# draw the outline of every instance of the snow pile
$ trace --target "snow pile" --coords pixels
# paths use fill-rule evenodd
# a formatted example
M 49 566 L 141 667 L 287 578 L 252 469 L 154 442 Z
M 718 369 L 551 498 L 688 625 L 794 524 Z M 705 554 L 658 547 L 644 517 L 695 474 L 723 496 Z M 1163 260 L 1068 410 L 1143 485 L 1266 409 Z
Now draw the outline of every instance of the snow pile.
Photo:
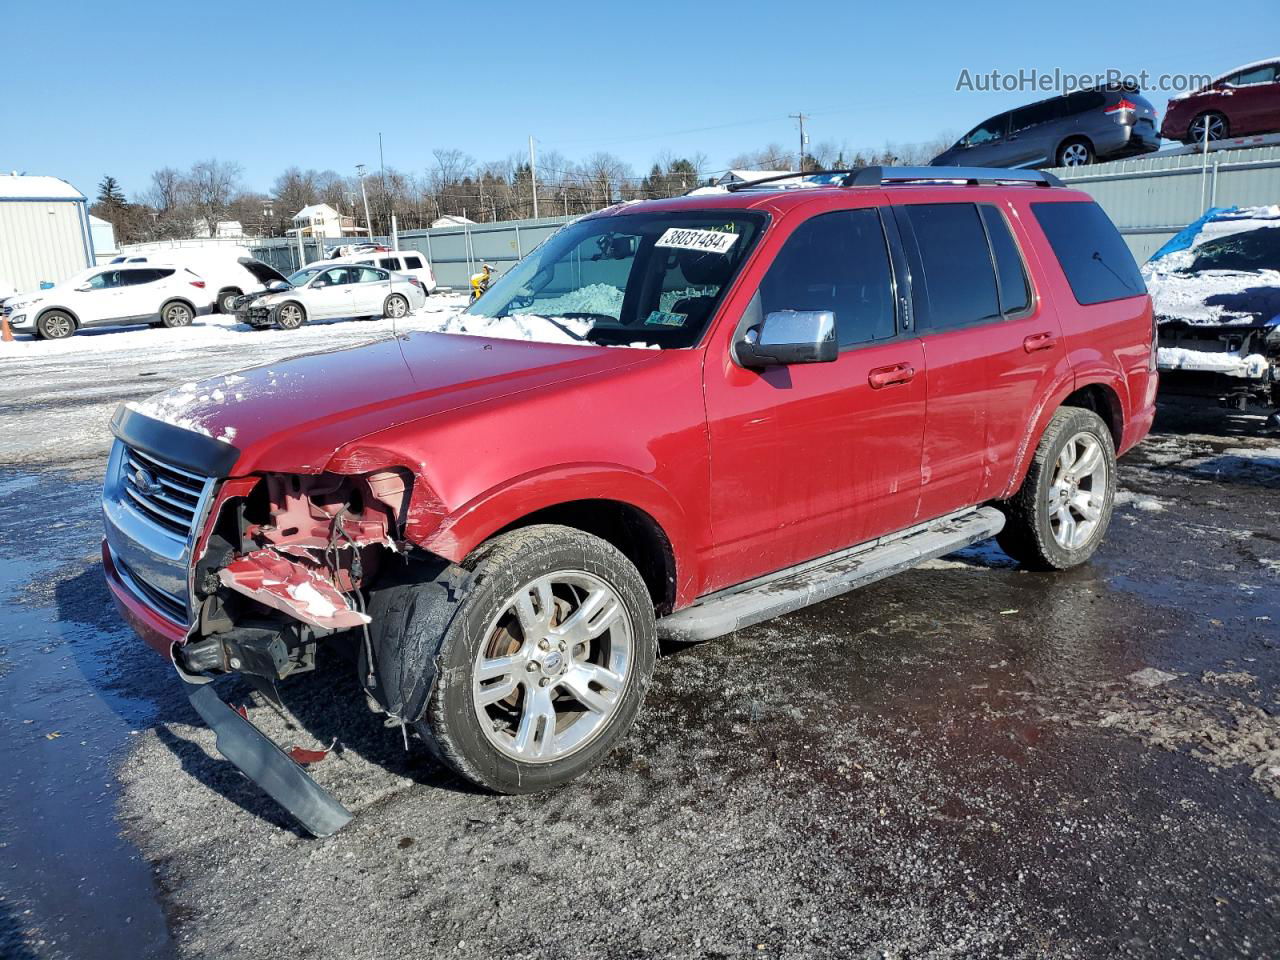
M 1215 352 L 1173 347 L 1159 347 L 1157 361 L 1161 370 L 1176 370 L 1214 372 L 1234 377 L 1257 379 L 1263 377 L 1269 365 L 1267 358 L 1260 354 L 1243 355 L 1231 352 Z
M 541 316 L 552 316 L 559 317 L 566 314 L 583 313 L 603 315 L 615 318 L 620 317 L 624 295 L 623 290 L 611 284 L 595 283 L 569 292 L 561 296 L 547 299 L 535 299 L 524 309 Z
M 497 318 L 458 313 L 445 318 L 432 326 L 416 326 L 415 329 L 424 331 L 551 343 L 581 344 L 593 325 L 592 321 L 579 318 L 549 316 L 540 314 L 517 315 Z

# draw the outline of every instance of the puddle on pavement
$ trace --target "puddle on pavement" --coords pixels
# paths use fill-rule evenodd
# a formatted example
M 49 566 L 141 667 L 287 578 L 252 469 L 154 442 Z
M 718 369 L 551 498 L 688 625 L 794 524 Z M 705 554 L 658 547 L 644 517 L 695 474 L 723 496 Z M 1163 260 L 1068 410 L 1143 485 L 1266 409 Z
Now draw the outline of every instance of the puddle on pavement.
M 118 622 L 95 557 L 100 534 L 96 485 L 70 483 L 56 476 L 0 471 L 0 772 L 0 954 L 7 958 L 71 957 L 81 960 L 170 957 L 173 951 L 148 864 L 120 835 L 115 813 L 114 767 L 133 732 L 151 723 L 155 706 L 127 691 L 166 681 L 165 671 L 141 658 L 131 635 Z

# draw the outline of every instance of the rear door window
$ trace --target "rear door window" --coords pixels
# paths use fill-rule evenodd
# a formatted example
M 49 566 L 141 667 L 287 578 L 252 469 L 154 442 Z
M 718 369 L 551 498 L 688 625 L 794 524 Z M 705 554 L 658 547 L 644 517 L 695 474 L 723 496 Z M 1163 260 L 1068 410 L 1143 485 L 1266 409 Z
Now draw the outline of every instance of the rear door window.
M 381 282 L 385 282 L 389 279 L 389 275 L 386 271 L 370 267 L 362 267 L 359 271 L 358 282 L 362 283 Z
M 401 269 L 400 264 L 398 259 L 394 257 L 387 257 L 378 259 L 378 266 L 390 270 L 395 271 Z
M 1136 262 L 1116 227 L 1098 205 L 1092 202 L 1031 203 L 1032 210 L 1051 245 L 1079 304 L 1088 305 L 1146 294 L 1146 287 Z
M 983 204 L 980 209 L 995 261 L 1001 312 L 1007 316 L 1024 312 L 1030 307 L 1030 287 L 1023 260 L 1016 242 L 1002 213 L 996 206 Z
M 896 331 L 893 279 L 880 213 L 872 208 L 825 213 L 806 221 L 791 234 L 774 260 L 760 286 L 762 314 L 785 310 L 833 312 L 840 347 L 893 337 Z
M 1066 101 L 1062 98 L 1054 98 L 1049 100 L 1018 109 L 1012 112 L 1011 119 L 1011 131 L 1015 133 L 1045 123 L 1061 118 L 1065 115 Z
M 913 295 L 917 301 L 918 326 L 925 330 L 942 331 L 1000 318 L 1001 314 L 995 273 L 984 227 L 976 205 L 969 203 L 911 204 L 902 208 L 918 249 L 913 277 Z M 923 291 L 925 304 L 919 303 Z

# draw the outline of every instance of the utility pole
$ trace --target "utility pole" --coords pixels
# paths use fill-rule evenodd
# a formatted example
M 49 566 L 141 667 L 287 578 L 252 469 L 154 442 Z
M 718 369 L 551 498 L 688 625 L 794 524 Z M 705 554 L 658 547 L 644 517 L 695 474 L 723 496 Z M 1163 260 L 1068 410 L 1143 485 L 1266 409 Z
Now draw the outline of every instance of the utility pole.
M 364 177 L 365 165 L 361 163 L 356 165 L 358 175 L 360 183 L 361 192 L 366 220 L 366 227 L 370 242 L 372 238 L 371 223 L 367 198 L 367 194 L 364 183 Z
M 539 215 L 536 173 L 536 165 L 534 139 L 530 134 L 529 139 L 530 173 L 532 194 L 533 212 L 533 218 L 537 219 Z
M 805 133 L 805 121 L 810 118 L 802 113 L 787 116 L 792 119 L 797 119 L 799 123 L 799 145 L 800 147 L 798 157 L 797 172 L 803 172 L 803 167 L 808 139 Z

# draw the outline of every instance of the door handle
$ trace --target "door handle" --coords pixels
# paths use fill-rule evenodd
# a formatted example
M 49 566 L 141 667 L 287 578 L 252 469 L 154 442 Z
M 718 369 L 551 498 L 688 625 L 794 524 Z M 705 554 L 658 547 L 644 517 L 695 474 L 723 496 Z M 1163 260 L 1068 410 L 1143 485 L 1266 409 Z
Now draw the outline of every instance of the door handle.
M 1057 346 L 1058 338 L 1051 332 L 1044 332 L 1036 334 L 1030 335 L 1024 338 L 1023 343 L 1024 350 L 1028 353 L 1032 353 L 1038 351 L 1052 349 Z
M 910 363 L 900 363 L 873 369 L 869 372 L 868 381 L 873 390 L 896 384 L 904 384 L 910 382 L 915 377 L 915 369 Z

